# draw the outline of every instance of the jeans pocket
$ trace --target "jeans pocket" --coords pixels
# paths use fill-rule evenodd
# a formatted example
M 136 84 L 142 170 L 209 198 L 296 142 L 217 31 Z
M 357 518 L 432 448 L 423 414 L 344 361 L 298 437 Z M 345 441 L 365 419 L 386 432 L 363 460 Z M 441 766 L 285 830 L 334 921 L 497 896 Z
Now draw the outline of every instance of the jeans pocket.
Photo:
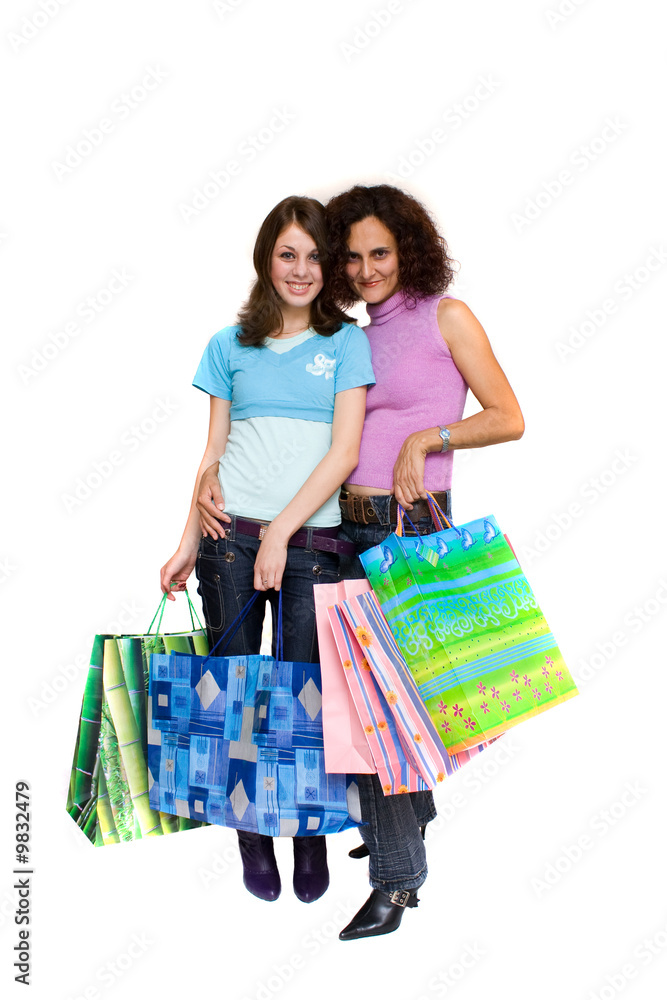
M 340 578 L 340 563 L 338 554 L 315 550 L 309 554 L 313 557 L 313 563 L 312 570 L 314 583 L 321 582 L 337 582 Z
M 212 631 L 223 631 L 225 624 L 225 606 L 221 581 L 220 568 L 221 556 L 207 555 L 203 544 L 198 554 L 196 569 L 197 576 L 199 583 L 197 591 L 202 601 L 202 607 L 207 627 Z

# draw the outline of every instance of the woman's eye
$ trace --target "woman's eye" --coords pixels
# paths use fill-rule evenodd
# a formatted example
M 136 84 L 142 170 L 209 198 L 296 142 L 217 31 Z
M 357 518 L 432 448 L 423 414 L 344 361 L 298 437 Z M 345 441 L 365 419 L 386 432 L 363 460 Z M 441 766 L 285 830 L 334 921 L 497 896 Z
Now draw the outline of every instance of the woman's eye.
M 294 256 L 291 252 L 285 251 L 280 254 L 281 259 L 293 259 Z
M 383 258 L 387 255 L 388 251 L 384 250 L 379 250 L 375 252 L 375 257 L 378 258 L 382 259 Z
M 320 263 L 320 257 L 319 253 L 314 253 L 310 255 L 310 259 L 315 263 Z

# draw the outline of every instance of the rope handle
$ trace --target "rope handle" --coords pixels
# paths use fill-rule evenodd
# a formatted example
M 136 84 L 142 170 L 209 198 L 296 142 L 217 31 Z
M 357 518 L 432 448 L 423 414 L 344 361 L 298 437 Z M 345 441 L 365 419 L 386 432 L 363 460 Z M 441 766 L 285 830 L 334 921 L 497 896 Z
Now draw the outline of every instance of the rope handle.
M 431 515 L 436 525 L 439 525 L 439 530 L 445 530 L 442 522 L 447 525 L 448 528 L 455 530 L 458 535 L 461 536 L 461 531 L 454 525 L 450 522 L 446 515 L 433 496 L 428 490 L 427 492 L 427 501 Z
M 167 594 L 165 592 L 147 630 L 146 635 L 150 635 L 151 631 L 156 619 L 158 619 L 156 630 L 156 635 L 160 634 L 160 630 L 162 619 L 166 605 L 167 598 Z M 199 630 L 205 630 L 201 622 L 186 587 L 185 587 L 185 592 L 188 602 L 188 608 L 190 615 L 193 632 L 197 630 L 194 622 L 196 617 Z

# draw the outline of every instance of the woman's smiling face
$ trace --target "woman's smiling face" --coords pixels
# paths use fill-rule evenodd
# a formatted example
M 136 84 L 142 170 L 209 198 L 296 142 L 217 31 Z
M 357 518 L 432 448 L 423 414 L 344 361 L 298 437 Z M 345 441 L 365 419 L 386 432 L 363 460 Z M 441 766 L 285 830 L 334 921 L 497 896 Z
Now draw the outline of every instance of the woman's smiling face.
M 296 224 L 294 222 L 280 233 L 276 241 L 271 258 L 270 276 L 274 287 L 281 299 L 286 305 L 300 307 L 309 305 L 322 290 L 323 282 L 319 251 L 313 239 Z
M 398 251 L 396 241 L 390 230 L 377 217 L 369 216 L 351 226 L 348 242 L 348 262 L 346 266 L 346 274 L 353 288 L 366 303 L 380 303 L 392 296 L 400 287 Z

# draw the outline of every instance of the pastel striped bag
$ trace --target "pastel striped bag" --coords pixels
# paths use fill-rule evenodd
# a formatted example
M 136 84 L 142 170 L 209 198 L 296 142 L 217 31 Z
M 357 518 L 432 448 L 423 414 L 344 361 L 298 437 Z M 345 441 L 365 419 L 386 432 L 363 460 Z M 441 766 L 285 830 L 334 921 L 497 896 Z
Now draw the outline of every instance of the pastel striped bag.
M 333 634 L 339 657 L 336 665 L 326 657 L 326 674 L 338 670 L 346 683 L 351 697 L 343 702 L 340 693 L 335 718 L 340 719 L 345 710 L 355 712 L 370 749 L 371 757 L 385 795 L 433 788 L 482 751 L 486 743 L 452 756 L 445 752 L 438 733 L 431 720 L 369 584 L 355 581 L 357 593 L 341 601 L 340 584 L 323 584 L 314 586 L 316 607 L 327 607 L 328 621 L 325 626 L 322 616 L 318 617 L 318 635 L 329 645 L 329 635 Z M 336 749 L 335 760 L 340 757 L 338 733 L 328 732 L 327 717 L 324 713 L 324 742 L 331 740 Z M 331 766 L 327 757 L 327 771 L 337 771 L 335 764 Z M 324 686 L 325 660 L 322 656 Z

